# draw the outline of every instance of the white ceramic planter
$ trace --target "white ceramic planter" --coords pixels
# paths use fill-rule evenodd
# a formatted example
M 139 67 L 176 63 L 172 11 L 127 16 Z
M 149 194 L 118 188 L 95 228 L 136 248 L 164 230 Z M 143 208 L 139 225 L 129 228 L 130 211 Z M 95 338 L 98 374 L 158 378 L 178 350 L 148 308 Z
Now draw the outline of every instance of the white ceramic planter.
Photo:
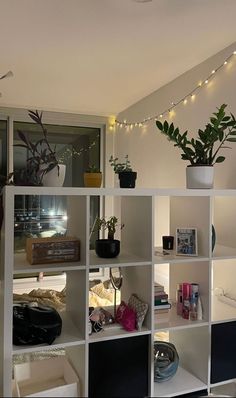
M 62 164 L 59 164 L 59 176 L 58 173 L 58 167 L 55 167 L 43 176 L 42 180 L 43 186 L 50 187 L 62 187 L 64 182 L 66 169 L 66 166 Z
M 188 166 L 186 169 L 186 187 L 189 189 L 209 189 L 213 188 L 214 178 L 214 167 L 212 166 Z

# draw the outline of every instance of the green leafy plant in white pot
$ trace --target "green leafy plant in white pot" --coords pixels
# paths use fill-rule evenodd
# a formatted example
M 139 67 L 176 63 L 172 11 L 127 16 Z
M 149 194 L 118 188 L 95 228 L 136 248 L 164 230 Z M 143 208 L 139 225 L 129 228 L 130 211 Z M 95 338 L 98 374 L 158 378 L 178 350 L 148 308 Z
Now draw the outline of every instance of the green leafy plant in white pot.
M 168 140 L 174 143 L 174 145 L 182 150 L 181 158 L 189 162 L 191 164 L 186 167 L 186 184 L 187 188 L 209 188 L 213 188 L 214 176 L 214 164 L 221 163 L 225 160 L 225 156 L 220 155 L 220 151 L 223 149 L 231 149 L 228 143 L 236 142 L 236 119 L 231 112 L 228 116 L 225 111 L 227 104 L 222 104 L 210 118 L 204 129 L 198 129 L 197 138 L 189 138 L 188 131 L 180 133 L 179 128 L 175 128 L 173 123 L 169 124 L 167 121 L 161 122 L 156 120 L 156 125 L 160 132 L 166 136 Z

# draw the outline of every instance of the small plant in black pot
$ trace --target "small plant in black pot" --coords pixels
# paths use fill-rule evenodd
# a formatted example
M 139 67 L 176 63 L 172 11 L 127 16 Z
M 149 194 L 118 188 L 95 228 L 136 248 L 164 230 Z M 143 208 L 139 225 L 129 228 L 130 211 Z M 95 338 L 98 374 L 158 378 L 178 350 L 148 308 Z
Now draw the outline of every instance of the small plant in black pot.
M 115 173 L 118 174 L 120 183 L 120 188 L 135 188 L 135 184 L 137 176 L 137 172 L 134 172 L 131 167 L 130 162 L 128 158 L 128 155 L 125 156 L 125 161 L 122 163 L 118 161 L 120 159 L 116 158 L 113 158 L 113 156 L 110 157 L 109 162 L 110 164 L 113 168 Z
M 94 230 L 107 230 L 108 236 L 107 234 L 107 239 L 97 239 L 95 242 L 95 250 L 97 255 L 102 258 L 113 258 L 118 256 L 120 252 L 120 240 L 114 239 L 114 236 L 117 228 L 119 224 L 118 223 L 118 218 L 114 216 L 112 216 L 108 219 L 102 218 L 97 218 L 95 224 L 93 231 Z M 125 225 L 121 225 L 121 229 L 123 226 Z

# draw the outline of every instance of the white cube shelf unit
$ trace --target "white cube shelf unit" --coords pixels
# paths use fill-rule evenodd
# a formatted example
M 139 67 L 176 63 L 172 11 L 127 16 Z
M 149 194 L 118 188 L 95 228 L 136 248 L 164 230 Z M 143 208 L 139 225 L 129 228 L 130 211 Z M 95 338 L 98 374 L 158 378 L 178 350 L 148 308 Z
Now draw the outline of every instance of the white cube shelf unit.
M 99 345 L 113 347 L 119 353 L 119 341 L 129 348 L 133 338 L 135 348 L 146 337 L 148 342 L 147 347 L 146 364 L 142 370 L 146 373 L 147 384 L 144 396 L 156 397 L 175 396 L 211 389 L 228 382 L 226 374 L 215 383 L 213 374 L 211 339 L 214 326 L 219 324 L 226 325 L 226 333 L 223 337 L 227 340 L 227 322 L 236 323 L 236 308 L 218 300 L 215 293 L 218 288 L 234 293 L 233 281 L 236 270 L 234 262 L 236 255 L 236 205 L 236 190 L 123 189 L 103 188 L 59 188 L 6 186 L 4 190 L 4 221 L 1 233 L 1 324 L 0 379 L 2 396 L 12 396 L 12 372 L 13 356 L 51 350 L 55 348 L 63 349 L 80 378 L 81 396 L 93 396 L 90 392 L 90 382 L 95 379 L 90 361 L 99 350 Z M 40 196 L 65 196 L 67 204 L 67 235 L 79 238 L 81 243 L 81 256 L 79 262 L 35 265 L 31 265 L 27 262 L 25 253 L 14 253 L 14 217 L 15 199 L 17 195 Z M 52 345 L 24 346 L 12 346 L 12 335 L 13 277 L 22 273 L 26 276 L 39 272 L 66 272 L 66 309 L 62 315 L 63 326 L 61 335 Z M 99 268 L 122 267 L 123 283 L 121 290 L 121 298 L 126 301 L 133 292 L 150 306 L 141 331 L 128 332 L 120 327 L 107 329 L 99 333 L 90 335 L 88 330 L 89 300 L 89 283 L 90 271 Z M 90 199 L 95 196 L 112 199 L 114 204 L 112 214 L 116 215 L 125 226 L 120 232 L 121 252 L 116 259 L 100 259 L 90 248 Z M 154 383 L 154 369 L 153 344 L 159 332 L 164 332 L 166 339 L 175 344 L 180 358 L 180 363 L 177 373 L 171 380 L 161 383 Z M 175 300 L 177 283 L 190 282 L 199 284 L 203 308 L 203 319 L 199 321 L 190 321 L 176 315 Z M 197 228 L 198 240 L 198 256 L 175 256 L 175 250 L 169 255 L 162 255 L 162 248 L 157 248 L 160 244 L 162 235 L 175 235 L 177 228 Z M 162 283 L 163 280 L 173 306 L 165 322 L 156 324 L 154 314 L 154 281 Z M 122 366 L 130 378 L 130 363 L 124 353 Z M 212 223 L 216 230 L 216 246 L 212 254 Z M 104 373 L 104 380 L 98 381 L 105 385 L 107 381 Z M 128 381 L 119 379 L 119 384 Z M 129 389 L 127 396 L 133 396 Z M 99 360 L 104 367 L 102 356 Z

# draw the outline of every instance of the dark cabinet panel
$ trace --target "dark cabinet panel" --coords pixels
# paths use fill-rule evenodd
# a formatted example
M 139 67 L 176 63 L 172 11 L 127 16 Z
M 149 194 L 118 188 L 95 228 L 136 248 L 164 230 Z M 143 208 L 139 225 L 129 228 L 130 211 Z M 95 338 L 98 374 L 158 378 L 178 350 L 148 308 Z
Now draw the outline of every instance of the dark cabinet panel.
M 215 383 L 229 379 L 232 379 L 236 377 L 236 322 L 228 322 L 212 325 L 211 355 L 211 383 Z
M 143 397 L 148 396 L 148 364 L 149 342 L 150 336 L 146 335 L 142 336 L 125 338 L 89 344 L 89 397 Z

